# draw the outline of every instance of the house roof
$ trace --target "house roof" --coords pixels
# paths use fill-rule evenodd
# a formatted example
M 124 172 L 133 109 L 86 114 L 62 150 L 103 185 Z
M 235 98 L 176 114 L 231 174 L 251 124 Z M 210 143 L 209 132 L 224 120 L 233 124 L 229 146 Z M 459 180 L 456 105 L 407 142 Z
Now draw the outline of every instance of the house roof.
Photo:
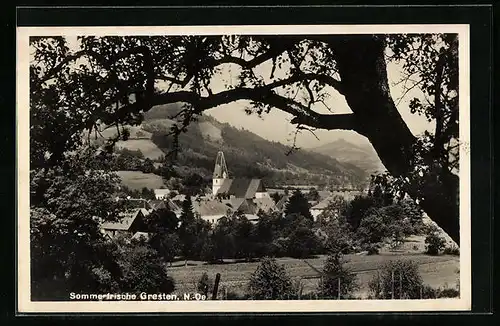
M 329 204 L 332 199 L 332 197 L 329 197 L 321 201 L 315 205 L 311 207 L 311 209 L 320 210 L 322 210 L 326 208 Z
M 148 202 L 152 209 L 156 210 L 159 209 L 163 209 L 167 208 L 166 204 L 164 200 L 151 200 Z
M 154 189 L 155 196 L 156 195 L 168 195 L 171 191 L 168 189 Z
M 232 209 L 222 202 L 217 200 L 201 200 L 192 202 L 193 206 L 193 210 L 201 216 L 226 215 L 228 211 L 232 211 Z
M 125 230 L 123 231 L 129 230 L 129 229 L 138 216 L 142 215 L 145 216 L 144 212 L 142 211 L 145 209 L 133 209 L 126 212 L 121 213 L 119 214 L 120 220 L 116 222 L 108 222 L 102 223 L 101 228 L 107 230 Z
M 153 210 L 166 209 L 167 209 L 171 211 L 176 212 L 180 210 L 180 207 L 175 203 L 174 203 L 172 199 L 165 199 L 163 200 L 151 200 L 150 199 L 149 204 Z
M 287 195 L 285 195 L 276 203 L 275 208 L 275 209 L 280 210 L 284 210 L 287 202 L 288 202 L 288 198 L 289 199 Z
M 130 198 L 129 199 L 125 199 L 126 203 L 126 205 L 132 209 L 136 209 L 143 208 L 150 209 L 151 207 L 148 202 L 148 201 L 144 199 Z
M 254 202 L 258 208 L 259 209 L 267 213 L 268 212 L 275 207 L 275 203 L 273 199 L 269 197 L 265 197 L 261 198 L 258 198 L 254 199 Z
M 237 178 L 233 179 L 225 179 L 223 183 L 219 189 L 216 195 L 225 195 L 234 196 L 238 198 L 251 198 L 255 197 L 256 192 L 265 192 L 266 190 L 263 184 L 261 179 L 254 179 Z

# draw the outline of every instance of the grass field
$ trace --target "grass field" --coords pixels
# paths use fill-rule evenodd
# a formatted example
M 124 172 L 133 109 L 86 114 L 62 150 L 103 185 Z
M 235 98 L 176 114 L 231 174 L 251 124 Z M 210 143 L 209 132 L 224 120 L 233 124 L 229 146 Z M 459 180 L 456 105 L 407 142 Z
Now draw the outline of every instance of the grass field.
M 117 171 L 116 173 L 120 176 L 123 185 L 131 189 L 140 190 L 145 187 L 152 189 L 157 189 L 164 185 L 162 177 L 155 174 L 149 173 L 144 173 L 140 171 Z
M 164 152 L 155 144 L 149 139 L 130 139 L 126 141 L 121 141 L 117 142 L 116 147 L 121 148 L 126 148 L 130 150 L 140 150 L 146 158 L 151 158 L 149 159 L 154 160 L 164 155 Z
M 415 261 L 420 265 L 419 269 L 424 283 L 434 287 L 455 286 L 458 276 L 459 260 L 458 256 L 429 256 L 422 254 L 384 254 L 371 256 L 359 255 L 349 255 L 345 257 L 347 267 L 357 274 L 360 287 L 355 295 L 365 298 L 368 294 L 368 283 L 376 274 L 378 269 L 387 261 L 398 259 L 410 259 Z M 184 267 L 184 262 L 176 262 L 169 269 L 169 275 L 173 277 L 176 282 L 177 292 L 195 291 L 197 282 L 205 271 L 213 279 L 217 273 L 221 273 L 221 281 L 220 286 L 237 293 L 243 293 L 250 276 L 258 266 L 259 262 L 244 262 L 210 265 L 199 262 L 188 262 L 188 266 Z M 318 271 L 322 269 L 325 258 L 325 255 L 310 259 L 279 258 L 278 262 L 284 265 L 291 277 L 295 279 L 302 279 L 305 293 L 315 290 L 319 280 Z

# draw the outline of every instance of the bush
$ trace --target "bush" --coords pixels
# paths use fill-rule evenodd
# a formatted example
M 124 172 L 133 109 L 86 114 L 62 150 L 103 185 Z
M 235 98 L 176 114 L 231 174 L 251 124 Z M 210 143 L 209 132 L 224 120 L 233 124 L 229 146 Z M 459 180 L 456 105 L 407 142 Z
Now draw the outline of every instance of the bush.
M 371 244 L 366 247 L 367 253 L 369 255 L 378 255 L 379 253 L 379 246 L 376 244 Z
M 418 264 L 411 260 L 395 260 L 387 262 L 382 268 L 382 271 L 369 282 L 369 287 L 373 297 L 379 299 L 420 299 L 423 282 L 418 270 Z
M 437 255 L 445 248 L 445 244 L 446 242 L 444 238 L 440 236 L 437 230 L 433 228 L 434 229 L 430 229 L 428 234 L 425 239 L 425 243 L 427 246 L 426 253 L 430 255 Z
M 458 256 L 460 255 L 460 251 L 458 247 L 454 245 L 447 247 L 443 250 L 443 254 L 450 255 L 454 255 Z
M 348 269 L 344 267 L 344 263 L 342 260 L 341 255 L 332 255 L 328 256 L 323 269 L 323 276 L 319 286 L 319 292 L 323 298 L 328 298 L 335 299 L 339 298 L 344 299 L 351 298 L 352 293 L 358 288 L 356 281 L 356 275 Z
M 293 286 L 291 278 L 285 269 L 284 265 L 278 264 L 274 258 L 264 258 L 254 272 L 250 277 L 248 288 L 250 298 L 255 300 L 268 300 L 287 299 L 294 295 Z
M 445 288 L 438 290 L 437 298 L 455 298 L 460 297 L 460 293 L 458 289 L 450 288 Z

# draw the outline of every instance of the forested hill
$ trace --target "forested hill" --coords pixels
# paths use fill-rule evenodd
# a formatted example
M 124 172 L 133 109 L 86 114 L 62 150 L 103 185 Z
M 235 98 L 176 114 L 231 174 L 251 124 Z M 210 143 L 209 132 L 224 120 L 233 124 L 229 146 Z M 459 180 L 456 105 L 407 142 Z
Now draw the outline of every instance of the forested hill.
M 195 122 L 190 125 L 188 131 L 180 136 L 180 151 L 176 164 L 180 170 L 193 171 L 210 178 L 218 151 L 223 151 L 225 156 L 230 174 L 234 177 L 246 177 L 263 178 L 268 186 L 273 186 L 285 184 L 303 184 L 326 185 L 345 187 L 355 187 L 364 186 L 368 175 L 361 169 L 349 163 L 342 163 L 331 157 L 324 155 L 304 150 L 300 150 L 287 155 L 288 147 L 278 142 L 271 142 L 249 131 L 238 129 L 226 123 L 222 123 L 207 115 L 203 115 Z M 151 140 L 166 153 L 172 147 L 172 138 L 166 136 L 173 122 L 168 119 L 176 109 L 175 105 L 155 107 L 145 114 L 145 120 L 141 126 L 143 130 L 152 133 Z

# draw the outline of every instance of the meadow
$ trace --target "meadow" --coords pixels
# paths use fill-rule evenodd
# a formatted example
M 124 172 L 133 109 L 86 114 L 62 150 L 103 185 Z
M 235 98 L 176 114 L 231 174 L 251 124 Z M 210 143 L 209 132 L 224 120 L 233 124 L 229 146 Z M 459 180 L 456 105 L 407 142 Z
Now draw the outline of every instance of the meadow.
M 455 287 L 459 274 L 459 257 L 446 255 L 438 256 L 430 256 L 419 253 L 411 254 L 384 253 L 379 255 L 345 255 L 346 266 L 352 270 L 357 276 L 360 287 L 355 294 L 358 297 L 367 297 L 369 291 L 368 286 L 369 281 L 375 276 L 383 264 L 391 260 L 402 259 L 411 259 L 419 264 L 419 268 L 424 284 L 434 287 Z M 244 292 L 250 276 L 258 266 L 259 262 L 236 262 L 227 260 L 225 264 L 208 264 L 196 261 L 188 261 L 188 265 L 184 267 L 184 261 L 175 262 L 168 270 L 168 274 L 173 277 L 176 282 L 176 293 L 195 291 L 197 282 L 205 271 L 213 280 L 217 272 L 221 274 L 220 288 L 225 287 L 230 291 L 241 294 Z M 291 277 L 296 280 L 301 279 L 304 287 L 303 293 L 315 291 L 319 280 L 319 273 L 322 269 L 326 256 L 318 256 L 310 259 L 298 259 L 285 257 L 276 259 L 279 263 L 284 265 Z
M 131 189 L 136 190 L 140 190 L 145 187 L 152 189 L 158 189 L 164 185 L 162 177 L 152 173 L 144 173 L 140 171 L 115 171 L 121 179 L 123 185 Z

